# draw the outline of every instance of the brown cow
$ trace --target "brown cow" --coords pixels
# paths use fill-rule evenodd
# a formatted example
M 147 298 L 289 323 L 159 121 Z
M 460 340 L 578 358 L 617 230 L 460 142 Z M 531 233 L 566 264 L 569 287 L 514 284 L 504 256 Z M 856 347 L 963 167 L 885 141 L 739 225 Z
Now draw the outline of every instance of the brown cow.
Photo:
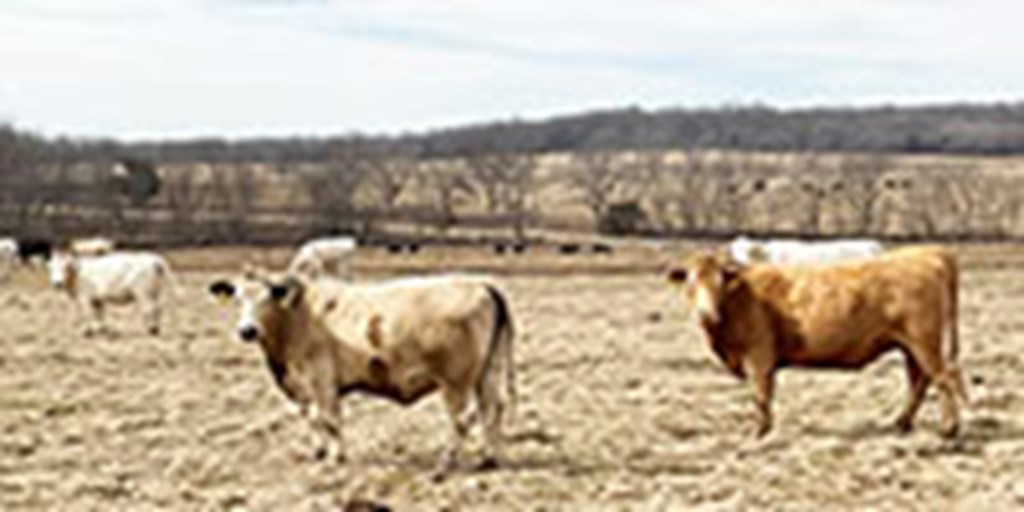
M 443 394 L 454 429 L 454 440 L 440 459 L 440 476 L 456 462 L 457 455 L 473 421 L 483 423 L 487 449 L 486 463 L 496 463 L 505 400 L 514 400 L 512 349 L 513 328 L 508 306 L 502 293 L 486 279 L 458 276 L 401 279 L 377 284 L 356 284 L 330 279 L 307 281 L 294 276 L 274 278 L 250 270 L 239 282 L 218 281 L 209 286 L 212 295 L 236 300 L 241 307 L 238 335 L 243 341 L 258 342 L 279 387 L 312 425 L 321 443 L 316 452 L 317 459 L 331 455 L 342 461 L 340 398 L 352 392 L 366 392 L 407 406 L 438 389 Z M 499 388 L 504 376 L 505 393 Z
M 935 382 L 941 394 L 943 415 L 942 434 L 954 437 L 959 425 L 956 396 L 966 401 L 966 392 L 955 362 L 958 353 L 957 308 L 958 269 L 953 254 L 941 248 L 924 247 L 897 250 L 872 258 L 830 265 L 776 266 L 762 263 L 744 267 L 713 253 L 699 253 L 669 271 L 668 280 L 682 288 L 683 294 L 694 310 L 712 348 L 733 374 L 752 380 L 759 414 L 758 436 L 766 435 L 773 425 L 770 408 L 775 371 L 781 367 L 861 368 L 889 350 L 897 349 L 904 353 L 910 388 L 909 401 L 896 423 L 902 431 L 909 431 L 929 384 Z M 943 357 L 943 335 L 949 335 L 949 354 Z

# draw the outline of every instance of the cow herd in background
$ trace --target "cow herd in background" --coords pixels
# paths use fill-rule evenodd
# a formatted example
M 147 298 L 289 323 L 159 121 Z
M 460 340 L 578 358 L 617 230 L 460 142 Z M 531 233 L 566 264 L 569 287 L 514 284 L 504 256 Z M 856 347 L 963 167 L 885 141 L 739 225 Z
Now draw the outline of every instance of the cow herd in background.
M 315 239 L 300 247 L 282 274 L 249 267 L 236 279 L 218 279 L 207 287 L 210 295 L 238 306 L 237 338 L 259 346 L 277 385 L 318 436 L 315 457 L 343 460 L 340 399 L 351 392 L 367 393 L 407 405 L 440 390 L 453 428 L 453 440 L 438 460 L 439 475 L 453 468 L 471 425 L 481 422 L 486 443 L 485 464 L 500 460 L 501 426 L 515 402 L 514 323 L 508 299 L 495 281 L 482 276 L 436 275 L 357 284 L 352 279 L 352 259 L 358 246 L 353 238 Z M 729 371 L 751 382 L 758 411 L 757 435 L 767 434 L 772 426 L 771 402 L 776 371 L 785 367 L 860 368 L 892 350 L 904 353 L 910 393 L 896 425 L 908 431 L 929 386 L 939 389 L 943 415 L 940 433 L 954 437 L 959 427 L 957 404 L 968 396 L 957 361 L 958 264 L 951 252 L 940 247 L 887 250 L 875 240 L 806 241 L 739 238 L 716 251 L 698 251 L 668 270 L 667 280 L 678 288 L 712 349 Z M 136 303 L 141 309 L 147 332 L 158 335 L 165 292 L 179 286 L 166 259 L 152 252 L 118 250 L 110 240 L 95 238 L 71 241 L 58 249 L 41 241 L 0 239 L 0 271 L 7 275 L 18 261 L 47 260 L 51 284 L 91 311 L 86 334 L 106 331 L 104 312 L 109 305 Z M 510 244 L 500 252 L 526 250 Z

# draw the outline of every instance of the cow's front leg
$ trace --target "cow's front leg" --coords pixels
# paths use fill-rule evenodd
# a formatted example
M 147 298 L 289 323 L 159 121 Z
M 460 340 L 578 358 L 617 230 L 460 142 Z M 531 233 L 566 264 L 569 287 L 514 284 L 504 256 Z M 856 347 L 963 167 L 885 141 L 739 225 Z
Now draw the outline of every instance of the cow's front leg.
M 753 387 L 755 402 L 757 409 L 757 419 L 758 423 L 755 433 L 758 438 L 763 437 L 769 433 L 772 428 L 773 422 L 771 408 L 771 402 L 774 390 L 774 368 L 769 364 L 756 358 L 744 360 L 744 370 Z
M 160 333 L 161 307 L 160 303 L 155 300 L 150 300 L 144 308 L 144 317 L 146 320 L 146 327 L 149 334 L 157 337 Z
M 309 408 L 310 414 L 310 420 L 315 430 L 319 433 L 320 443 L 316 451 L 316 457 L 321 460 L 327 460 L 341 463 L 345 461 L 346 455 L 343 442 L 341 400 L 332 384 L 333 379 L 322 377 L 315 386 L 315 403 Z
M 97 299 L 92 299 L 87 302 L 91 313 L 87 321 L 87 326 L 84 334 L 88 337 L 105 332 L 106 328 L 105 325 L 104 316 L 105 310 L 103 302 Z

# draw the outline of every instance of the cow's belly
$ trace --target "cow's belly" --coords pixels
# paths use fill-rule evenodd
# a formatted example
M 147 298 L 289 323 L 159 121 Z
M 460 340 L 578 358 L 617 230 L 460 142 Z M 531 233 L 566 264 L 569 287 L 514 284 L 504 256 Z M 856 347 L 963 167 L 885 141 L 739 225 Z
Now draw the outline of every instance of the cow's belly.
M 403 372 L 391 371 L 384 368 L 376 372 L 372 372 L 367 380 L 346 385 L 339 389 L 339 393 L 343 395 L 352 392 L 360 392 L 384 398 L 406 405 L 414 403 L 437 389 L 437 381 L 427 373 L 418 371 L 414 372 L 407 371 Z
M 104 304 L 123 305 L 129 304 L 134 301 L 134 294 L 130 291 L 124 291 L 122 292 L 110 293 L 102 295 L 97 299 Z
M 895 347 L 894 343 L 871 339 L 849 340 L 819 340 L 811 344 L 804 343 L 785 352 L 779 359 L 782 366 L 799 366 L 825 368 L 860 368 L 870 363 Z

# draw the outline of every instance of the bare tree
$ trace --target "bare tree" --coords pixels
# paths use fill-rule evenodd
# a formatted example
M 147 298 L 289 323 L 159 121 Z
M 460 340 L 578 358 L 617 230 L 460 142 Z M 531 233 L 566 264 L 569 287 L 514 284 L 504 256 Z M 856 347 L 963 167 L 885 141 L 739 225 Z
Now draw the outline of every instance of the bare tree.
M 515 163 L 516 155 L 512 153 L 475 152 L 467 155 L 462 159 L 469 177 L 480 194 L 488 213 L 497 213 L 502 209 L 504 201 L 505 184 L 508 182 L 510 169 Z
M 570 186 L 579 194 L 580 200 L 590 211 L 595 223 L 599 223 L 601 219 L 605 214 L 616 193 L 623 181 L 623 174 L 616 161 L 616 154 L 609 151 L 590 151 L 580 154 L 575 157 L 568 170 L 567 174 Z
M 356 228 L 360 220 L 357 200 L 360 187 L 366 181 L 369 158 L 353 144 L 339 144 L 331 150 L 329 162 L 319 169 L 310 170 L 301 176 L 317 220 L 316 224 L 318 228 L 334 232 L 350 231 Z
M 222 213 L 224 220 L 221 235 L 222 239 L 240 242 L 248 241 L 252 224 L 251 216 L 255 203 L 255 196 L 258 189 L 258 184 L 254 171 L 238 165 L 227 168 L 216 169 L 211 175 L 211 191 L 217 202 L 217 207 Z
M 673 198 L 670 185 L 678 170 L 666 161 L 666 155 L 662 152 L 647 152 L 637 156 L 636 164 L 637 197 L 646 208 L 655 228 L 663 232 L 672 231 L 674 224 L 671 209 Z
M 186 170 L 180 169 L 169 173 L 164 181 L 167 201 L 174 227 L 178 230 L 175 237 L 190 242 L 197 241 L 205 236 L 198 228 L 196 220 L 206 201 L 208 193 L 208 189 L 200 183 L 198 171 L 193 169 Z
M 520 241 L 526 237 L 526 229 L 533 216 L 533 202 L 538 186 L 536 178 L 538 166 L 538 160 L 535 155 L 527 154 L 518 154 L 510 164 L 505 174 L 506 180 L 504 184 L 505 192 L 504 206 L 511 218 L 514 237 Z
M 416 161 L 410 157 L 402 155 L 396 157 L 384 158 L 374 161 L 372 165 L 367 165 L 366 185 L 371 189 L 375 203 L 386 212 L 391 212 L 395 210 L 401 197 L 413 180 L 416 168 Z
M 991 224 L 995 227 L 994 236 L 1001 238 L 1013 237 L 1016 233 L 1024 206 L 1024 200 L 1021 196 L 1021 179 L 1016 176 L 1001 176 L 992 177 L 986 181 L 987 187 L 995 200 L 992 202 L 993 212 Z
M 537 160 L 534 155 L 505 152 L 495 153 L 475 153 L 465 157 L 463 161 L 468 177 L 483 199 L 488 212 L 493 214 L 507 213 L 511 221 L 514 236 L 519 239 L 524 238 L 526 226 L 531 216 L 531 202 L 536 186 L 535 179 Z
M 883 176 L 892 166 L 890 159 L 884 154 L 864 154 L 862 155 L 847 155 L 841 158 L 836 166 L 840 181 L 835 191 L 837 196 L 845 201 L 853 211 L 855 224 L 852 228 L 853 234 L 863 235 L 874 232 L 878 210 L 878 206 L 882 197 L 881 190 Z
M 27 233 L 39 228 L 31 225 L 39 218 L 46 199 L 46 193 L 42 173 L 42 169 L 45 157 L 45 148 L 38 142 L 17 132 L 9 126 L 0 125 L 0 204 L 5 208 L 1 216 L 8 221 L 9 229 L 19 233 Z
M 460 201 L 472 194 L 474 190 L 465 168 L 457 163 L 445 162 L 430 162 L 421 172 L 421 187 L 429 201 L 433 210 L 435 225 L 439 232 L 443 233 L 457 223 L 456 208 Z

